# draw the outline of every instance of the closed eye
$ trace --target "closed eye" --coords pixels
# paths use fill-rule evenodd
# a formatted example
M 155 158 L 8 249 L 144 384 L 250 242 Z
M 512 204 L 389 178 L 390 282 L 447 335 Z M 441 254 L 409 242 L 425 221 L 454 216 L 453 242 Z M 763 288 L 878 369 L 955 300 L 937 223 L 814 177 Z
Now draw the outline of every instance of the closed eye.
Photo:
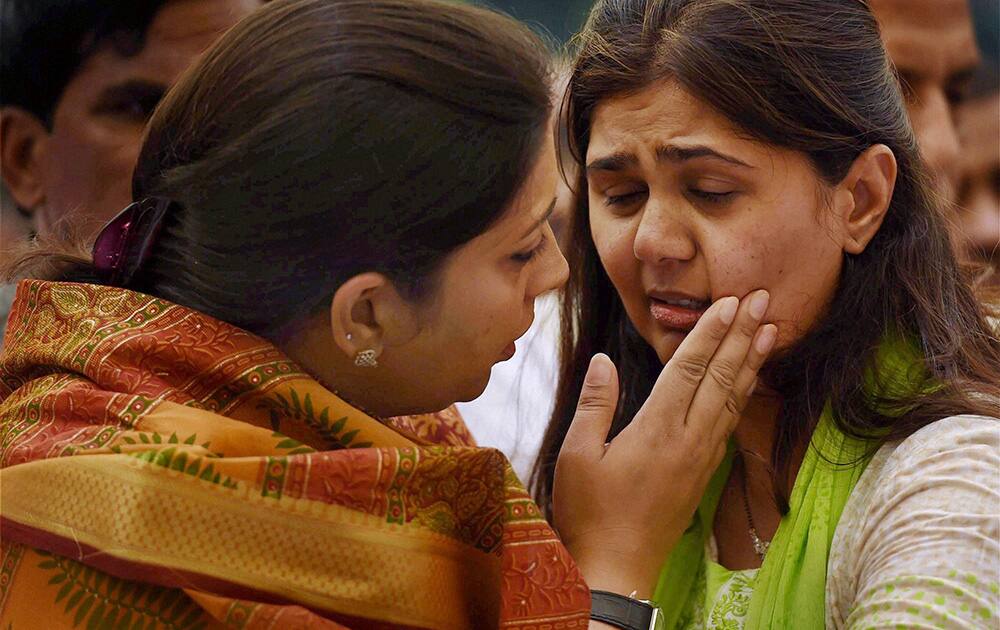
M 616 206 L 625 205 L 637 201 L 647 193 L 644 189 L 619 195 L 610 195 L 606 197 L 605 203 L 609 206 Z
M 543 251 L 547 244 L 548 240 L 547 236 L 543 234 L 542 238 L 536 246 L 525 252 L 516 253 L 511 256 L 512 260 L 522 265 L 527 264 Z
M 725 201 L 734 194 L 734 191 L 720 192 L 715 192 L 698 189 L 690 189 L 689 191 L 691 195 L 697 198 L 711 203 L 715 203 Z

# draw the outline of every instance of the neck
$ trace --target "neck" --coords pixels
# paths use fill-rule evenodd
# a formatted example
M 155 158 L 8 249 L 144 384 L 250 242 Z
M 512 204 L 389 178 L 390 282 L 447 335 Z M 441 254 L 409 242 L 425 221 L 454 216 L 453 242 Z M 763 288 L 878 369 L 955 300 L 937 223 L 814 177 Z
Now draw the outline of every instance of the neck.
M 774 440 L 777 432 L 779 414 L 781 407 L 781 399 L 777 394 L 764 392 L 754 395 L 748 403 L 734 432 L 734 436 L 739 448 L 747 458 L 769 463 L 771 458 Z
M 353 357 L 349 357 L 340 350 L 324 327 L 308 326 L 299 329 L 275 342 L 281 350 L 321 384 L 353 406 L 377 419 L 400 415 L 400 411 L 391 407 L 391 402 L 385 394 L 385 384 L 379 380 L 377 370 L 355 366 Z

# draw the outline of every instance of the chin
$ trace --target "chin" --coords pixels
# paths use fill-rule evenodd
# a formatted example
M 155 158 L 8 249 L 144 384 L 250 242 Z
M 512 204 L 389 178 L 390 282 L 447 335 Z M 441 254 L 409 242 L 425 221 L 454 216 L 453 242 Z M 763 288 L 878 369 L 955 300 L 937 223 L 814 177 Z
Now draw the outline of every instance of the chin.
M 468 402 L 476 399 L 480 397 L 486 389 L 490 381 L 492 365 L 481 374 L 474 378 L 471 378 L 460 386 L 456 388 L 453 402 L 448 404 L 453 404 L 456 402 Z
M 652 335 L 642 335 L 644 340 L 652 347 L 660 361 L 664 365 L 671 359 L 687 335 L 688 334 L 677 331 L 673 331 L 657 328 Z

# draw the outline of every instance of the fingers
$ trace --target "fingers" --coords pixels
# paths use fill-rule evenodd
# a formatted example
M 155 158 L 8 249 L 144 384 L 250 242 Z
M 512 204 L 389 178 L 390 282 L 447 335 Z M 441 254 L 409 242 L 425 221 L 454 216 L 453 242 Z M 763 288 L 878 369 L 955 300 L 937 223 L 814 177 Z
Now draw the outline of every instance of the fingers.
M 734 297 L 726 297 L 715 302 L 698 321 L 694 328 L 685 338 L 661 372 L 648 398 L 631 425 L 640 427 L 647 422 L 656 424 L 649 431 L 657 435 L 674 428 L 683 427 L 686 414 L 707 371 L 711 359 L 726 336 L 739 310 L 739 300 Z
M 772 324 L 766 324 L 758 329 L 745 362 L 741 368 L 735 384 L 712 431 L 711 441 L 724 443 L 733 432 L 756 386 L 759 371 L 774 346 L 777 336 L 777 327 Z
M 699 385 L 686 415 L 687 429 L 703 436 L 711 435 L 720 418 L 727 409 L 726 405 L 736 400 L 744 392 L 734 392 L 741 375 L 746 379 L 742 372 L 759 326 L 767 310 L 770 297 L 766 290 L 758 290 L 743 299 L 734 322 L 706 367 L 706 376 Z M 747 388 L 752 377 L 746 383 Z
M 560 454 L 561 459 L 566 452 L 580 454 L 594 461 L 598 460 L 603 456 L 605 442 L 616 410 L 618 397 L 618 381 L 616 369 L 610 358 L 603 354 L 597 354 L 592 359 L 586 375 L 579 399 L 576 413 L 566 435 Z

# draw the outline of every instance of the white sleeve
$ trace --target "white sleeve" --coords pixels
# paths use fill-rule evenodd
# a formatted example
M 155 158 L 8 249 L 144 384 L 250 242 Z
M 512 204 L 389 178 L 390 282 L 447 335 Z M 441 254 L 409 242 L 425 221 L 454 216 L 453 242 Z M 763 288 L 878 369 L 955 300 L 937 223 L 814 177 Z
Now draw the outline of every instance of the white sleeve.
M 1000 628 L 998 614 L 998 583 L 1000 579 L 1000 421 L 994 418 L 962 416 L 941 420 L 915 433 L 886 456 L 882 468 L 866 481 L 857 502 L 841 524 L 854 531 L 845 532 L 839 553 L 831 556 L 831 584 L 834 604 L 842 609 L 827 616 L 831 626 L 851 629 L 918 628 Z

